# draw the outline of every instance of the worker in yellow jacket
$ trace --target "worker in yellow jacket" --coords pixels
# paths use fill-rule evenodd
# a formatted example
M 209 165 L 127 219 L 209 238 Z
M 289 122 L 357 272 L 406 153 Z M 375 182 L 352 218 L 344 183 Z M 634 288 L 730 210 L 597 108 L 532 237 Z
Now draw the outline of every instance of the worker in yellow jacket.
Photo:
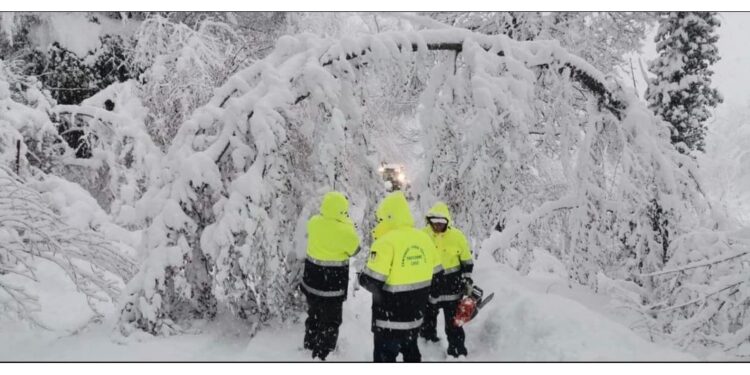
M 374 335 L 374 362 L 394 362 L 400 352 L 405 362 L 420 362 L 421 356 L 417 343 L 418 333 L 424 317 L 424 310 L 427 305 L 433 276 L 442 272 L 441 262 L 434 245 L 428 235 L 414 227 L 414 221 L 402 191 L 397 191 L 386 196 L 377 209 L 376 214 L 378 223 L 373 232 L 374 239 L 366 268 L 359 276 L 360 284 L 372 293 L 372 318 L 371 329 Z
M 355 255 L 359 249 L 360 239 L 348 214 L 349 202 L 343 194 L 333 191 L 325 195 L 320 207 L 320 213 L 312 217 L 307 224 L 307 253 L 301 287 L 308 301 L 308 317 L 305 324 L 304 348 L 312 350 L 312 357 L 324 360 L 329 353 L 335 349 L 339 327 L 342 321 L 342 306 L 347 294 L 349 271 L 349 258 Z
M 439 341 L 436 330 L 438 311 L 442 308 L 445 321 L 445 331 L 448 341 L 448 354 L 454 357 L 468 354 L 464 343 L 465 339 L 465 334 L 462 327 L 454 327 L 452 322 L 460 299 L 471 291 L 472 285 L 473 257 L 465 235 L 457 228 L 453 227 L 450 213 L 447 204 L 438 201 L 430 210 L 426 216 L 427 225 L 422 230 L 429 235 L 441 255 L 444 272 L 433 281 L 435 290 L 429 300 L 425 315 L 425 321 L 419 334 L 427 340 L 435 342 Z

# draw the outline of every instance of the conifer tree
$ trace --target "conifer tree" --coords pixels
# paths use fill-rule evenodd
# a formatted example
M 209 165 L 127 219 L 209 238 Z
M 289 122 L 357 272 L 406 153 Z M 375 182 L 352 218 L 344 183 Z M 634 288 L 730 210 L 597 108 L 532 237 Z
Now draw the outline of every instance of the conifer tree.
M 705 145 L 706 121 L 711 115 L 710 110 L 724 100 L 719 92 L 711 86 L 712 66 L 720 59 L 716 44 L 719 38 L 716 29 L 721 24 L 715 12 L 672 12 L 661 16 L 656 38 L 658 57 L 649 64 L 649 70 L 656 76 L 652 81 L 646 95 L 649 106 L 655 113 L 670 124 L 672 143 L 684 154 L 694 150 L 703 151 Z

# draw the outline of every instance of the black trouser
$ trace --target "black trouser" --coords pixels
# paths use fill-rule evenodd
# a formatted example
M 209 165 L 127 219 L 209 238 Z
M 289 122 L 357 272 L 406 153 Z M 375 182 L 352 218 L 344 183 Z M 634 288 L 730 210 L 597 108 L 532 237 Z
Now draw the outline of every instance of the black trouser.
M 374 362 L 395 362 L 399 352 L 403 355 L 404 362 L 421 362 L 421 355 L 417 344 L 418 330 L 414 329 L 407 333 L 398 335 L 386 334 L 379 332 L 374 332 Z
M 424 337 L 432 337 L 436 336 L 437 322 L 437 316 L 439 311 L 442 307 L 445 323 L 445 331 L 448 340 L 449 348 L 464 348 L 465 333 L 462 327 L 455 327 L 452 321 L 457 309 L 459 301 L 447 301 L 436 304 L 428 303 L 425 313 L 424 321 L 421 328 L 421 335 Z
M 308 309 L 308 317 L 305 322 L 305 326 L 304 347 L 313 351 L 313 357 L 319 357 L 323 360 L 335 348 L 337 341 L 340 326 L 342 322 L 342 311 L 343 299 L 339 298 L 329 298 L 314 296 L 307 293 Z

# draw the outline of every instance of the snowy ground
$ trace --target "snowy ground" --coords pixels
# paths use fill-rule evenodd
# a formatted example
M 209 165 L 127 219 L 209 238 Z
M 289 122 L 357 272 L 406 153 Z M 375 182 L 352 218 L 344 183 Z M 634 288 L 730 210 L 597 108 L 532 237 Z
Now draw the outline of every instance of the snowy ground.
M 486 293 L 495 292 L 495 298 L 467 328 L 467 347 L 470 354 L 466 361 L 689 361 L 697 358 L 648 342 L 620 323 L 605 315 L 607 301 L 600 296 L 584 290 L 573 290 L 552 279 L 522 277 L 509 267 L 479 260 L 475 273 L 476 283 L 484 288 Z M 300 315 L 299 321 L 264 329 L 253 339 L 249 338 L 245 326 L 227 319 L 219 319 L 200 328 L 201 333 L 171 337 L 123 338 L 114 332 L 115 316 L 112 309 L 103 323 L 93 325 L 75 334 L 43 331 L 16 324 L 2 323 L 3 338 L 0 342 L 0 361 L 309 361 L 309 355 L 301 349 L 304 315 Z M 370 313 L 370 294 L 363 290 L 350 290 L 350 297 L 344 306 L 344 318 L 337 350 L 328 359 L 332 361 L 370 361 L 372 357 L 372 336 L 369 331 Z M 88 318 L 83 309 L 80 301 L 75 300 L 74 291 L 60 282 L 49 290 L 48 298 L 54 295 L 57 299 L 45 301 L 62 307 L 43 317 L 49 323 L 56 322 L 55 328 L 69 329 L 85 323 Z M 440 326 L 441 343 L 435 344 L 420 343 L 424 361 L 445 361 L 445 339 Z M 62 320 L 63 316 L 80 318 Z

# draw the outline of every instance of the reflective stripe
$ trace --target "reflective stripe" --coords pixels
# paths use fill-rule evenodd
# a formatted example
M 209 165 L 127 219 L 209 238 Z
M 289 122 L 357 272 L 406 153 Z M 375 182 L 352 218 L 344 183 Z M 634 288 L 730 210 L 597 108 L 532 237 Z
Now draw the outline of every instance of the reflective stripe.
M 460 266 L 456 266 L 451 268 L 445 269 L 445 273 L 446 275 L 454 273 L 460 271 L 461 267 Z
M 331 291 L 323 291 L 313 288 L 309 286 L 303 281 L 301 282 L 302 286 L 309 292 L 315 295 L 323 297 L 335 297 L 344 296 L 346 292 L 346 290 Z
M 390 285 L 386 284 L 382 289 L 389 292 L 400 292 L 411 291 L 420 289 L 428 287 L 431 285 L 431 280 L 421 282 L 412 284 L 398 285 Z
M 428 299 L 428 301 L 432 304 L 436 304 L 440 302 L 453 301 L 459 300 L 461 298 L 461 294 L 457 294 L 453 295 L 443 295 L 436 298 L 433 298 L 431 295 Z
M 385 282 L 387 278 L 387 276 L 379 273 L 367 267 L 366 269 L 365 267 L 364 274 L 365 274 L 379 281 Z
M 320 266 L 333 267 L 337 267 L 348 266 L 348 260 L 340 261 L 328 261 L 318 260 L 313 258 L 308 255 L 306 258 L 309 261 L 315 264 Z
M 472 273 L 470 272 L 466 272 L 462 274 L 462 277 L 466 278 L 466 277 L 470 278 L 472 277 Z
M 417 319 L 419 320 L 408 322 L 401 322 L 382 320 L 376 320 L 375 323 L 376 326 L 382 328 L 398 330 L 406 330 L 418 328 L 423 324 L 423 318 Z
M 433 270 L 433 275 L 438 273 L 444 270 L 443 269 L 443 268 L 441 264 L 436 266 L 435 266 Z

